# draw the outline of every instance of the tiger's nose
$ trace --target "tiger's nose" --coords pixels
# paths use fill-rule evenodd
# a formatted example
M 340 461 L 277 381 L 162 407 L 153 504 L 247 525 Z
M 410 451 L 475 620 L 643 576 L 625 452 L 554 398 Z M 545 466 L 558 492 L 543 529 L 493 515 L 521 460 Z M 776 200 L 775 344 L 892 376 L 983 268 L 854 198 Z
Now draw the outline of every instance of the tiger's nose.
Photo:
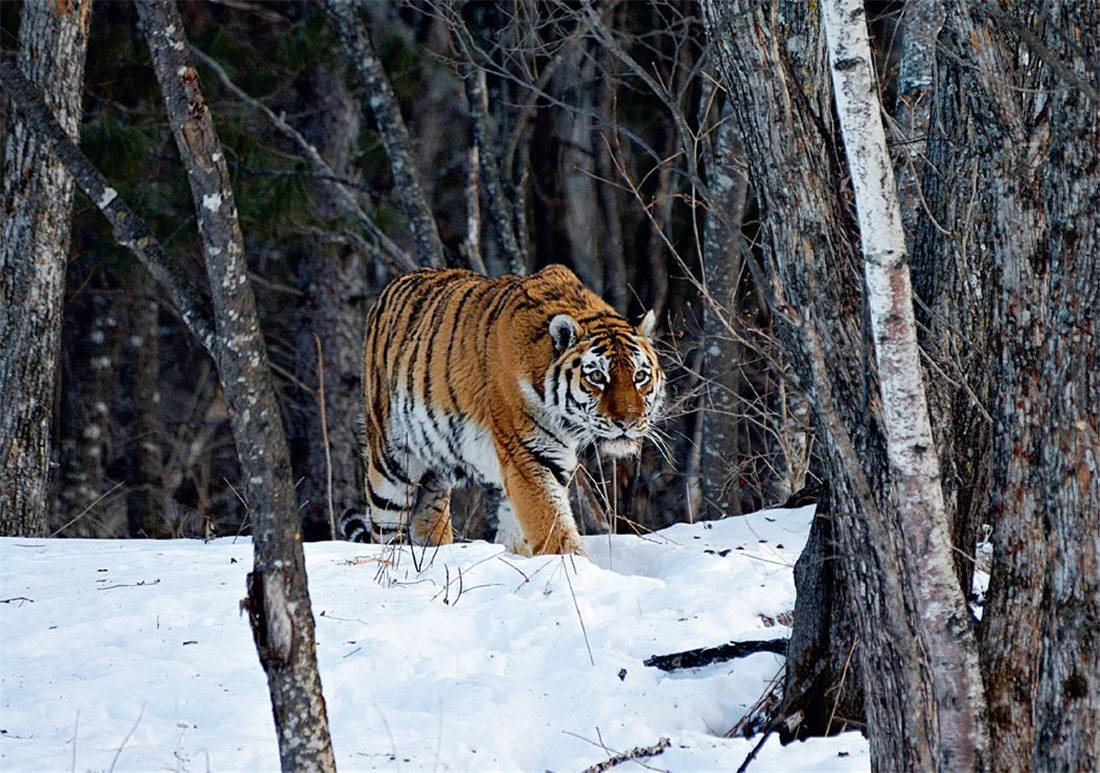
M 624 430 L 629 430 L 637 426 L 640 422 L 640 418 L 627 416 L 625 417 L 618 417 L 614 419 L 615 424 Z

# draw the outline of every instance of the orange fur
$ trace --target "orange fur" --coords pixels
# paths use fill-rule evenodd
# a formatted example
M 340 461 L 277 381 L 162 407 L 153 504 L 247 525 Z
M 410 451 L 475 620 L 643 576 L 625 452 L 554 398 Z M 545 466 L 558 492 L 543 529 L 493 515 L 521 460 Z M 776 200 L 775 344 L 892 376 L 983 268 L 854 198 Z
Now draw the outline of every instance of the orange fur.
M 661 405 L 663 377 L 645 329 L 636 329 L 562 266 L 551 266 L 532 276 L 488 279 L 468 271 L 427 269 L 397 278 L 383 292 L 367 320 L 364 373 L 364 454 L 372 528 L 408 529 L 416 542 L 438 544 L 452 540 L 449 510 L 450 486 L 484 481 L 504 488 L 521 531 L 508 547 L 523 553 L 562 553 L 583 551 L 565 492 L 580 446 L 605 441 L 610 449 L 634 451 Z

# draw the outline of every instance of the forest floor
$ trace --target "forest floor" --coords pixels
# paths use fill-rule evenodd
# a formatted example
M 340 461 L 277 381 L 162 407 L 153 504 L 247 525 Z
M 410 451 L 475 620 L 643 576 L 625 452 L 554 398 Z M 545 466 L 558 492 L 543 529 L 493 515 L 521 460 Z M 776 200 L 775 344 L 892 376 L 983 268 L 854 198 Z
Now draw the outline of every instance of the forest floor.
M 759 740 L 723 737 L 758 699 L 782 667 L 782 657 L 766 652 L 697 669 L 666 672 L 642 665 L 646 657 L 735 641 L 785 637 L 794 600 L 792 567 L 806 539 L 813 508 L 768 511 L 718 522 L 676 526 L 648 536 L 585 537 L 592 559 L 554 557 L 520 558 L 482 541 L 414 552 L 339 542 L 306 544 L 319 661 L 339 769 L 577 771 L 638 746 L 672 740 L 665 752 L 618 768 L 694 771 L 736 769 Z M 212 542 L 0 539 L 0 770 L 276 770 L 279 762 L 267 690 L 246 619 L 237 612 L 253 553 L 248 539 L 221 538 Z M 868 771 L 868 744 L 857 732 L 783 747 L 773 735 L 749 767 L 750 771 Z

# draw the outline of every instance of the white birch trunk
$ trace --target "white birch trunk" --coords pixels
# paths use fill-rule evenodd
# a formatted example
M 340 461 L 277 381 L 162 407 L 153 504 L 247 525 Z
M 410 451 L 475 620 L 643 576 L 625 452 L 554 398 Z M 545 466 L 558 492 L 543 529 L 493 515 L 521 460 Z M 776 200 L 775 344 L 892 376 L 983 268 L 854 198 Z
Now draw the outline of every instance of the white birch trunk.
M 940 769 L 980 769 L 986 764 L 989 741 L 984 719 L 984 699 L 975 642 L 962 593 L 955 578 L 938 461 L 930 426 L 919 357 L 905 238 L 891 161 L 887 150 L 862 0 L 823 0 L 822 13 L 837 107 L 851 173 L 862 244 L 865 284 L 878 372 L 891 478 L 896 489 L 903 546 L 909 555 L 902 557 L 915 586 L 922 640 L 932 671 L 939 736 L 937 758 Z

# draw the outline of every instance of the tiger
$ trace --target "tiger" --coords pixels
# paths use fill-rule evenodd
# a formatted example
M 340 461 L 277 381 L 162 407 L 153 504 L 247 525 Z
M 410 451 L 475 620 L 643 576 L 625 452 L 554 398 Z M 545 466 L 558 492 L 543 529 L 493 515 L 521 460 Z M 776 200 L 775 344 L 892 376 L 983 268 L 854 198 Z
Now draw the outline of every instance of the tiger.
M 453 542 L 450 506 L 452 488 L 481 483 L 501 490 L 496 541 L 519 555 L 585 553 L 566 490 L 578 465 L 578 455 L 592 443 L 612 459 L 637 454 L 642 440 L 652 433 L 664 400 L 664 377 L 652 340 L 656 319 L 650 310 L 635 327 L 561 265 L 551 265 L 532 275 L 488 278 L 467 270 L 427 268 L 398 277 L 385 288 L 369 312 L 365 330 L 362 445 L 367 513 L 351 512 L 342 518 L 342 530 L 348 540 L 385 542 L 407 537 L 419 545 L 441 545 Z

